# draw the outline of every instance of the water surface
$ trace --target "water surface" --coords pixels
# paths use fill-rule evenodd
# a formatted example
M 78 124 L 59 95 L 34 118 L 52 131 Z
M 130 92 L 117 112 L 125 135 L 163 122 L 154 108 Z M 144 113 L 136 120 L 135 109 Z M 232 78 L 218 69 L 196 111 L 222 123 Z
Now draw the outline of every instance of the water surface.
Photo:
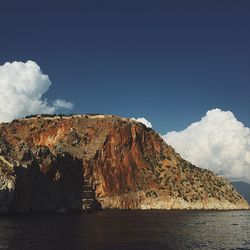
M 250 211 L 159 211 L 155 210 L 143 211 L 131 211 L 108 210 L 90 214 L 73 213 L 55 214 L 54 213 L 44 214 L 0 216 L 0 249 L 91 249 L 150 249 L 154 250 L 163 249 L 250 249 Z

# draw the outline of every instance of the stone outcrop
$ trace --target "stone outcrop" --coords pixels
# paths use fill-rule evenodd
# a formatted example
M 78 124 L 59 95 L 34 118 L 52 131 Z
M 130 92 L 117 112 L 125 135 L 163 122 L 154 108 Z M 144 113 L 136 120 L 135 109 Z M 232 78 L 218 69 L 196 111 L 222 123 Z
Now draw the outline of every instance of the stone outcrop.
M 166 144 L 159 135 L 142 124 L 132 120 L 110 115 L 75 115 L 59 117 L 46 117 L 37 116 L 25 119 L 19 119 L 12 122 L 0 124 L 0 212 L 64 211 L 73 210 L 84 210 L 104 208 L 136 209 L 249 209 L 248 204 L 225 178 L 218 176 L 207 170 L 198 168 L 181 158 L 175 150 Z

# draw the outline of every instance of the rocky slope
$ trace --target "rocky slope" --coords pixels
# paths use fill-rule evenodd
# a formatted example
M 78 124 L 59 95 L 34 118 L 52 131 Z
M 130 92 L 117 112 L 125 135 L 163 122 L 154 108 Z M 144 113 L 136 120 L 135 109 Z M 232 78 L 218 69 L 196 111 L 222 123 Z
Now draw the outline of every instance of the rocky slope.
M 210 171 L 198 168 L 183 159 L 152 130 L 137 122 L 127 119 L 110 115 L 73 115 L 75 116 L 36 117 L 15 120 L 11 123 L 0 123 L 0 212 L 60 211 L 90 208 L 151 209 L 245 209 L 249 208 L 248 204 L 225 178 L 217 176 Z

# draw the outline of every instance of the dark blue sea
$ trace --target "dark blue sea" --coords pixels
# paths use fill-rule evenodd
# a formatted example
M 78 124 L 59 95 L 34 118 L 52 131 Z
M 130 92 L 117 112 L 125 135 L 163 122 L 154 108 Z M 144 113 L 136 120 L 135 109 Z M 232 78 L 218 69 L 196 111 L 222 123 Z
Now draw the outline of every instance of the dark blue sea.
M 72 213 L 27 214 L 6 216 L 0 216 L 0 249 L 49 249 L 53 250 L 58 249 L 103 249 L 107 250 L 134 249 L 150 249 L 154 250 L 161 249 L 250 249 L 250 211 L 157 211 L 153 210 L 145 211 L 130 211 L 109 210 L 90 214 Z

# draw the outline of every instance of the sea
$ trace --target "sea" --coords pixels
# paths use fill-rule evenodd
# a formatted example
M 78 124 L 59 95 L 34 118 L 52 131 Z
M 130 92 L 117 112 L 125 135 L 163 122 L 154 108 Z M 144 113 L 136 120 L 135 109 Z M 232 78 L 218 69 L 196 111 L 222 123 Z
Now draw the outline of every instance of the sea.
M 250 249 L 250 211 L 181 211 L 143 210 L 106 210 L 93 213 L 50 213 L 28 214 L 4 215 L 0 215 L 0 249 L 49 249 L 53 250 L 58 249 L 103 249 L 107 250 L 150 249 L 154 250 L 163 249 Z

